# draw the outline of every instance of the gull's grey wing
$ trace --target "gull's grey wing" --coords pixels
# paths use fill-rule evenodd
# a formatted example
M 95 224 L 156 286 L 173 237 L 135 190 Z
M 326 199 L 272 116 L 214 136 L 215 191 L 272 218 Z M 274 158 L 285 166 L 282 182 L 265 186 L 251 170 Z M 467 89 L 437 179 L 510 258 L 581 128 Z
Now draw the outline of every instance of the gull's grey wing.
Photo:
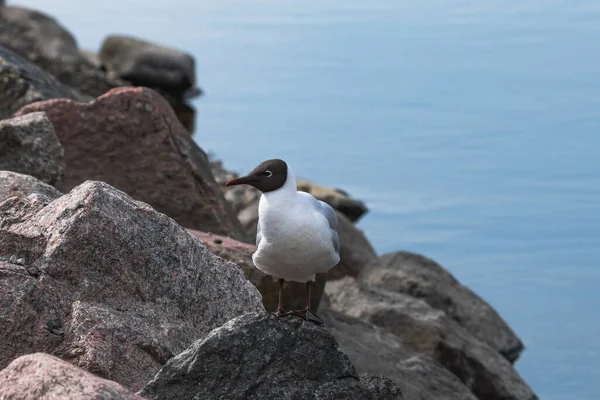
M 329 224 L 329 226 L 332 231 L 332 235 L 333 245 L 335 250 L 339 255 L 340 247 L 339 243 L 338 224 L 338 220 L 337 215 L 335 211 L 331 206 L 326 203 L 322 201 L 316 200 L 320 203 L 321 211 L 327 220 Z

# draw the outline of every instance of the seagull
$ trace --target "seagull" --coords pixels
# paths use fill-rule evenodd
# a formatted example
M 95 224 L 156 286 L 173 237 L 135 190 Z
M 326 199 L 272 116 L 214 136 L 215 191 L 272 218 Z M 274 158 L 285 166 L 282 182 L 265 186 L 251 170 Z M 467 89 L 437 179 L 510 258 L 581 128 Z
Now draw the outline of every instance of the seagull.
M 256 250 L 253 254 L 253 264 L 264 273 L 278 278 L 279 286 L 279 302 L 275 314 L 279 316 L 293 314 L 303 317 L 307 320 L 323 324 L 310 307 L 311 285 L 317 273 L 325 273 L 340 262 L 340 253 L 337 215 L 332 207 L 309 194 L 297 190 L 296 178 L 290 166 L 282 159 L 272 159 L 262 162 L 247 175 L 228 181 L 225 186 L 246 184 L 254 187 L 262 192 L 259 203 L 259 216 L 256 240 Z M 291 311 L 286 313 L 283 308 L 283 287 L 285 281 L 306 282 L 306 309 Z

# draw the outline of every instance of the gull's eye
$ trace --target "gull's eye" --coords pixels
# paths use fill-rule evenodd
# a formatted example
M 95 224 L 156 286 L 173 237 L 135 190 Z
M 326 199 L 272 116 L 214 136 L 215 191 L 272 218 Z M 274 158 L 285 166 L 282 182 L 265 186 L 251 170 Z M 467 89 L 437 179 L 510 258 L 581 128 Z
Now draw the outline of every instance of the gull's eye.
M 263 173 L 265 176 L 270 177 L 272 176 L 272 172 L 269 170 L 265 170 Z

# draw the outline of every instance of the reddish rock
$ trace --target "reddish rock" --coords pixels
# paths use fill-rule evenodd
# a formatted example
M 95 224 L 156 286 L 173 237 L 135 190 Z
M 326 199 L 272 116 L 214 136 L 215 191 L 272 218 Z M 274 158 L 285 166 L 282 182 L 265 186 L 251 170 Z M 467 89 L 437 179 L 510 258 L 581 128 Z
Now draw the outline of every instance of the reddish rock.
M 192 230 L 187 230 L 202 241 L 211 253 L 234 263 L 241 268 L 245 276 L 261 293 L 264 307 L 271 312 L 276 310 L 278 303 L 278 296 L 279 286 L 278 281 L 271 276 L 265 274 L 255 267 L 252 260 L 252 255 L 257 248 L 253 245 L 243 243 L 228 237 Z M 285 282 L 284 291 L 284 303 L 286 310 L 299 309 L 304 309 L 306 302 L 306 287 L 304 283 L 294 282 Z M 315 310 L 317 310 L 324 290 L 326 280 L 324 274 L 317 274 L 316 280 L 311 291 L 311 304 Z
M 133 393 L 117 383 L 97 377 L 60 359 L 44 353 L 36 353 L 22 356 L 11 362 L 4 370 L 0 371 L 0 399 L 23 400 L 54 399 L 91 399 L 114 400 L 143 400 L 142 397 Z
M 221 190 L 215 181 L 205 153 L 196 145 L 186 130 L 177 119 L 168 103 L 158 94 L 150 89 L 136 88 L 117 88 L 91 102 L 83 104 L 64 99 L 41 102 L 24 107 L 18 114 L 25 114 L 37 111 L 45 111 L 53 125 L 65 151 L 66 171 L 64 181 L 58 188 L 65 193 L 87 179 L 103 181 L 127 193 L 134 198 L 148 203 L 157 210 L 168 215 L 185 227 L 222 234 L 239 239 L 245 239 L 245 235 L 229 204 L 224 200 Z
M 142 387 L 168 359 L 181 352 L 191 343 L 235 316 L 253 311 L 264 311 L 258 291 L 246 280 L 237 266 L 212 254 L 196 239 L 171 219 L 104 183 L 88 181 L 48 204 L 27 202 L 35 192 L 24 198 L 15 196 L 0 204 L 2 223 L 0 227 L 0 320 L 0 369 L 19 355 L 41 351 L 53 354 L 99 376 L 116 381 L 134 391 Z M 28 218 L 18 218 L 25 211 Z M 5 219 L 4 215 L 17 216 Z

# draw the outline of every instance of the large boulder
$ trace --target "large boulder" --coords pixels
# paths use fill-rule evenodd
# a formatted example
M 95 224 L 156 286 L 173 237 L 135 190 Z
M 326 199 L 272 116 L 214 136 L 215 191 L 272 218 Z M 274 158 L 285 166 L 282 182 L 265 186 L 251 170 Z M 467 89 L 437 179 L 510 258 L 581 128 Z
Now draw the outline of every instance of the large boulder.
M 62 179 L 64 172 L 64 152 L 52 125 L 44 113 L 39 112 L 0 121 L 0 170 L 14 171 L 33 176 L 50 185 L 57 185 Z
M 161 46 L 139 39 L 127 36 L 117 35 L 110 35 L 103 41 L 99 56 L 100 63 L 107 69 L 115 71 L 117 75 L 137 86 L 143 86 L 160 90 L 182 99 L 186 97 L 186 93 L 198 94 L 200 90 L 195 87 L 195 62 L 192 56 L 181 51 Z
M 293 316 L 279 318 L 266 314 L 251 313 L 237 318 L 216 329 L 203 339 L 197 341 L 184 352 L 171 359 L 139 393 L 148 399 L 165 400 L 222 399 L 374 399 L 371 391 L 359 381 L 359 377 L 346 355 L 341 351 L 332 335 L 324 328 Z
M 39 101 L 58 98 L 67 98 L 79 100 L 84 100 L 86 97 L 65 86 L 58 81 L 51 75 L 28 61 L 18 54 L 5 47 L 0 44 L 0 119 L 7 118 L 22 107 L 28 104 Z M 0 16 L 4 12 L 4 7 L 0 12 Z M 0 30 L 2 26 L 0 22 Z
M 372 379 L 373 375 L 389 377 L 399 388 L 407 400 L 476 400 L 476 398 L 464 384 L 454 375 L 429 357 L 422 355 L 408 346 L 397 336 L 371 324 L 332 310 L 325 301 L 320 314 L 327 328 L 335 338 L 342 349 L 348 356 L 359 373 L 368 376 Z M 376 382 L 372 384 L 383 385 L 382 391 L 387 386 L 385 382 Z
M 36 353 L 22 356 L 11 362 L 4 370 L 0 371 L 0 399 L 23 400 L 54 399 L 91 399 L 114 400 L 143 400 L 143 398 L 133 393 L 117 383 L 97 377 L 60 359 L 44 353 Z
M 404 293 L 423 300 L 433 307 L 443 311 L 456 321 L 475 337 L 491 346 L 505 356 L 509 361 L 514 362 L 523 348 L 523 344 L 508 325 L 492 307 L 469 289 L 461 284 L 446 270 L 434 261 L 423 256 L 408 252 L 397 252 L 384 255 L 374 261 L 360 273 L 359 280 L 367 284 L 380 287 L 398 293 Z
M 40 12 L 24 8 L 9 6 L 0 9 L 0 43 L 14 50 L 30 61 L 50 73 L 61 82 L 91 96 L 99 96 L 114 87 L 124 85 L 125 82 L 110 76 L 87 60 L 80 52 L 73 36 L 61 25 L 54 19 Z
M 234 263 L 241 268 L 245 276 L 261 293 L 265 309 L 272 312 L 277 309 L 278 301 L 279 286 L 278 281 L 271 276 L 265 274 L 254 266 L 252 259 L 252 254 L 257 250 L 255 246 L 232 239 L 228 237 L 217 235 L 210 233 L 191 230 L 187 230 L 192 234 L 201 240 L 212 253 L 218 256 Z M 304 309 L 306 302 L 306 287 L 305 283 L 287 281 L 284 286 L 284 306 L 286 310 L 293 310 Z M 323 294 L 326 280 L 324 274 L 317 274 L 315 282 L 311 290 L 311 303 L 313 310 L 317 311 Z
M 442 311 L 435 309 L 425 302 L 407 295 L 359 284 L 352 278 L 347 277 L 336 281 L 327 282 L 326 292 L 331 302 L 331 308 L 339 312 L 361 319 L 385 329 L 399 337 L 402 341 L 422 354 L 431 357 L 458 377 L 479 399 L 494 400 L 532 400 L 537 398 L 532 391 L 507 360 L 494 349 L 485 343 L 480 341 Z
M 35 192 L 20 200 L 16 195 L 0 204 L 2 223 L 0 228 L 0 324 L 2 331 L 0 338 L 0 369 L 18 355 L 41 351 L 53 354 L 99 376 L 116 381 L 131 389 L 137 390 L 152 377 L 167 360 L 185 349 L 191 343 L 237 315 L 253 311 L 264 311 L 258 291 L 245 278 L 237 266 L 212 254 L 196 238 L 189 234 L 174 221 L 144 203 L 136 201 L 105 183 L 88 181 L 48 204 L 30 201 Z M 21 219 L 21 207 L 30 216 Z
M 116 88 L 91 102 L 83 104 L 64 99 L 36 103 L 19 110 L 20 115 L 44 110 L 53 125 L 65 151 L 66 171 L 63 183 L 57 187 L 65 193 L 87 179 L 103 181 L 125 192 L 136 199 L 148 203 L 157 210 L 168 215 L 185 227 L 222 234 L 239 239 L 245 239 L 245 235 L 229 204 L 224 200 L 221 189 L 214 179 L 206 155 L 194 142 L 186 130 L 177 119 L 168 103 L 156 92 L 143 88 Z

